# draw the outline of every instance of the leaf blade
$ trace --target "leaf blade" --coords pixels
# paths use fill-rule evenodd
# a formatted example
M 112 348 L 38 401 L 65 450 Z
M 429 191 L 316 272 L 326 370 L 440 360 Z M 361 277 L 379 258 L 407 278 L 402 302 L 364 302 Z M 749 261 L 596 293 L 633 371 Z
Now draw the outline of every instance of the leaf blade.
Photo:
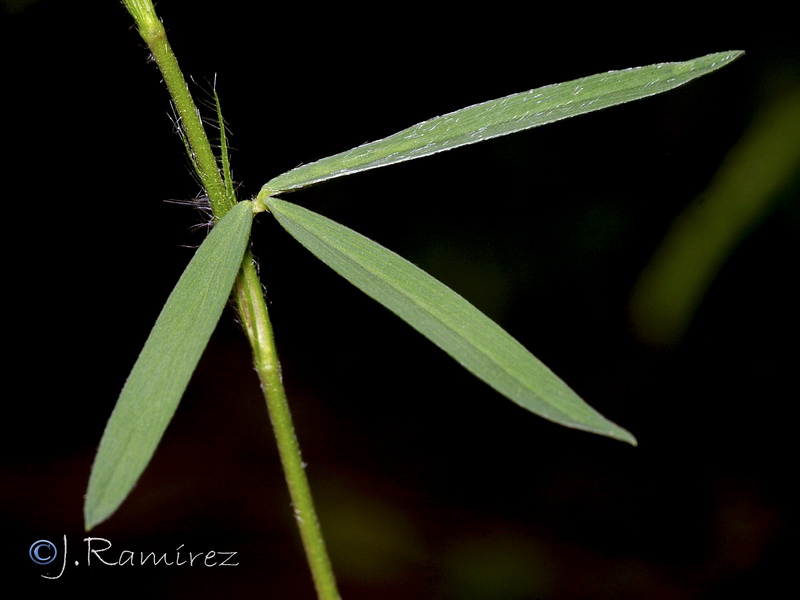
M 540 88 L 481 103 L 425 121 L 385 138 L 298 167 L 275 177 L 264 185 L 259 196 L 269 196 L 306 187 L 323 181 L 425 156 L 535 127 L 665 92 L 722 67 L 743 54 L 740 50 L 711 54 L 684 62 L 664 63 L 618 71 L 612 71 Z
M 252 203 L 243 202 L 234 206 L 216 225 L 198 249 L 167 300 L 126 382 L 106 427 L 93 465 L 84 506 L 85 525 L 88 530 L 109 517 L 125 499 L 146 467 L 175 411 L 188 382 L 226 304 L 245 252 L 252 221 Z
M 401 257 L 361 235 L 333 221 L 297 205 L 269 197 L 265 202 L 280 224 L 307 249 L 351 283 L 393 312 L 441 348 L 473 374 L 519 405 L 547 419 L 565 426 L 597 433 L 634 444 L 636 440 L 629 432 L 608 420 L 588 405 L 556 375 L 495 323 L 443 284 Z

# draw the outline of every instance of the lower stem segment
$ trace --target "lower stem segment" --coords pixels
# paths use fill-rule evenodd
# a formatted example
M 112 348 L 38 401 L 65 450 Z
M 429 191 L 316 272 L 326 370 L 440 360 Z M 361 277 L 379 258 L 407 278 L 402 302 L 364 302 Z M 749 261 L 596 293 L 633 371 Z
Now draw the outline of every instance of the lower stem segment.
M 235 287 L 234 292 L 241 320 L 252 348 L 255 367 L 264 393 L 296 519 L 319 600 L 339 600 L 339 594 L 312 498 L 284 388 L 271 325 L 264 296 L 251 253 L 247 251 Z

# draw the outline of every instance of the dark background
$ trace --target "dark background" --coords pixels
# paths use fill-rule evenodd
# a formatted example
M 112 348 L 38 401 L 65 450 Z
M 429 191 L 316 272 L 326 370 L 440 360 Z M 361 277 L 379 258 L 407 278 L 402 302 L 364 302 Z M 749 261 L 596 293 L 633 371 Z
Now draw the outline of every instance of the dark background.
M 387 135 L 426 118 L 494 97 L 598 72 L 742 48 L 749 54 L 729 67 L 668 94 L 467 148 L 321 185 L 290 197 L 381 242 L 445 281 L 504 326 L 604 414 L 636 434 L 639 448 L 555 426 L 523 411 L 473 378 L 411 329 L 332 273 L 262 214 L 253 231 L 299 436 L 344 599 L 431 600 L 696 599 L 772 597 L 793 587 L 796 507 L 793 426 L 787 408 L 796 402 L 798 177 L 736 248 L 720 271 L 682 342 L 668 349 L 639 342 L 626 314 L 631 289 L 673 219 L 700 194 L 761 105 L 798 77 L 800 50 L 785 15 L 706 18 L 698 12 L 589 14 L 567 5 L 561 14 L 528 14 L 504 5 L 449 9 L 402 4 L 358 9 L 244 2 L 163 1 L 157 6 L 197 99 L 207 104 L 214 77 L 231 134 L 233 168 L 243 199 L 284 169 Z M 120 388 L 164 300 L 202 237 L 200 213 L 180 203 L 200 194 L 170 120 L 167 94 L 129 17 L 119 3 L 40 2 L 2 4 L 2 62 L 6 388 L 2 464 L 3 571 L 8 587 L 21 582 L 27 597 L 42 598 L 77 590 L 85 597 L 236 598 L 312 599 L 313 595 L 248 348 L 230 313 L 226 314 L 152 463 L 121 511 L 91 533 L 121 550 L 154 552 L 235 550 L 237 567 L 85 567 L 81 507 L 93 455 Z M 31 542 L 68 536 L 70 563 L 62 579 L 47 582 L 26 555 Z

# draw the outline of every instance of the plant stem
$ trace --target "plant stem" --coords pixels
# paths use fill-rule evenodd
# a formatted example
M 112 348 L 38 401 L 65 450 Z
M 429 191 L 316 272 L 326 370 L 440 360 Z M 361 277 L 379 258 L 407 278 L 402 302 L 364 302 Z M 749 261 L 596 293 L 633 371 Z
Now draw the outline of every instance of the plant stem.
M 217 161 L 210 144 L 197 109 L 169 42 L 163 25 L 157 15 L 151 0 L 123 0 L 126 6 L 136 22 L 139 33 L 148 46 L 161 72 L 175 107 L 193 165 L 210 200 L 214 216 L 219 219 L 234 205 L 235 199 L 228 196 Z
M 241 321 L 253 351 L 254 363 L 264 393 L 295 515 L 319 600 L 339 600 L 339 595 L 314 505 L 309 483 L 304 468 L 284 388 L 271 324 L 261 284 L 257 274 L 252 254 L 247 251 L 233 291 Z M 166 83 L 186 135 L 186 142 L 195 168 L 210 199 L 214 216 L 219 219 L 235 204 L 236 198 L 226 192 L 226 187 L 198 112 L 168 41 L 164 28 L 156 14 L 151 0 L 124 0 L 124 4 L 136 21 L 139 32 L 151 51 Z
M 252 347 L 255 367 L 264 393 L 293 507 L 319 600 L 338 600 L 339 596 L 334 576 L 319 523 L 294 428 L 284 388 L 271 325 L 264 296 L 251 254 L 247 252 L 234 290 L 240 317 Z

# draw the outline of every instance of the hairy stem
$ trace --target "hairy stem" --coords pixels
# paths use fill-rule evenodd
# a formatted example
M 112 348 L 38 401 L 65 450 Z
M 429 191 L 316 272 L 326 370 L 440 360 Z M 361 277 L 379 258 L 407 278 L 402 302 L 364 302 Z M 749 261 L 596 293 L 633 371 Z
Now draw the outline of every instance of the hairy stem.
M 316 512 L 293 424 L 284 388 L 271 325 L 261 286 L 250 252 L 245 257 L 234 292 L 241 320 L 251 344 L 256 368 L 266 400 L 293 506 L 294 512 L 318 596 L 322 600 L 335 600 L 339 598 L 335 580 Z
M 176 58 L 167 39 L 166 31 L 156 13 L 151 0 L 124 0 L 125 5 L 135 20 L 139 33 L 148 46 L 161 72 L 175 107 L 180 126 L 186 137 L 186 142 L 193 165 L 210 200 L 214 216 L 220 219 L 233 205 L 235 200 L 227 194 L 217 161 L 210 144 L 197 109 Z
M 255 367 L 264 393 L 295 515 L 319 600 L 339 600 L 339 595 L 314 505 L 289 409 L 265 299 L 251 254 L 248 250 L 245 256 L 233 292 L 243 327 L 252 348 Z M 166 83 L 186 136 L 186 142 L 195 168 L 208 195 L 216 218 L 221 218 L 236 202 L 235 197 L 228 192 L 198 112 L 168 41 L 164 28 L 156 14 L 151 0 L 124 0 L 124 4 L 134 18 L 140 34 L 149 47 Z

